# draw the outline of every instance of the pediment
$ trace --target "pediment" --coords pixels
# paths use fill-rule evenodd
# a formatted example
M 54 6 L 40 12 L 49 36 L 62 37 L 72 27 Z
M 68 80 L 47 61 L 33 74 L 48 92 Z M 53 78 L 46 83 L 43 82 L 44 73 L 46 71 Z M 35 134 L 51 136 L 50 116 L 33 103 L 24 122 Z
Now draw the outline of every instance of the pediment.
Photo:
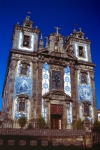
M 72 102 L 72 98 L 68 95 L 62 91 L 60 90 L 52 90 L 50 91 L 42 96 L 44 97 L 42 98 L 49 100 L 57 100 L 70 101 Z

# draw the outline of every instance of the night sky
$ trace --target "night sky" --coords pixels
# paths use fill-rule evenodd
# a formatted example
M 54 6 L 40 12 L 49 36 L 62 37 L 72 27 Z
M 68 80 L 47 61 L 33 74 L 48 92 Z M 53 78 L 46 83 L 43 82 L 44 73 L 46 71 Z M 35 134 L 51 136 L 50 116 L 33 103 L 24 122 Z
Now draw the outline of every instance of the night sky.
M 1 97 L 2 96 L 2 92 L 5 75 L 7 66 L 8 55 L 10 50 L 12 47 L 12 34 L 14 25 L 19 21 L 22 26 L 22 20 L 24 20 L 27 14 L 27 12 L 31 12 L 31 16 L 30 20 L 34 21 L 33 27 L 38 26 L 38 27 L 43 35 L 43 38 L 47 36 L 51 33 L 55 32 L 55 31 L 54 27 L 57 26 L 62 29 L 58 32 L 64 36 L 70 35 L 72 32 L 74 28 L 74 24 L 76 24 L 75 28 L 78 32 L 80 27 L 85 34 L 85 37 L 89 37 L 87 38 L 91 41 L 91 45 L 92 61 L 96 64 L 95 71 L 95 83 L 96 91 L 97 105 L 100 110 L 100 87 L 99 89 L 100 83 L 100 45 L 100 0 L 0 0 L 0 58 L 1 56 L 0 63 L 0 71 L 1 69 L 0 78 L 0 96 Z M 2 107 L 2 99 L 0 97 L 0 107 L 0 111 Z

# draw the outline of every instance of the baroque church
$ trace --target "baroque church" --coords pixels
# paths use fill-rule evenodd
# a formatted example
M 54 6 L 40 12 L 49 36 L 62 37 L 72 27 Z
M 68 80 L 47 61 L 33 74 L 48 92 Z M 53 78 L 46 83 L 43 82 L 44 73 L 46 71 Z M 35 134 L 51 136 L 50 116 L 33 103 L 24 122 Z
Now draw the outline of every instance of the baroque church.
M 87 119 L 88 121 L 93 122 L 97 115 L 96 97 L 94 81 L 94 70 L 95 64 L 92 63 L 90 45 L 91 42 L 86 38 L 84 38 L 84 34 L 80 27 L 79 31 L 74 30 L 70 35 L 65 37 L 59 33 L 59 28 L 55 26 L 55 33 L 50 33 L 49 37 L 45 37 L 46 43 L 44 47 L 44 41 L 41 34 L 40 40 L 38 40 L 40 33 L 40 31 L 37 26 L 33 28 L 33 23 L 27 15 L 25 20 L 23 20 L 23 26 L 18 23 L 14 26 L 12 38 L 12 48 L 11 48 L 8 60 L 8 65 L 6 74 L 4 84 L 2 95 L 3 99 L 2 104 L 2 113 L 3 115 L 7 114 L 10 119 L 14 120 L 18 119 L 21 115 L 25 115 L 28 121 L 35 120 L 39 117 L 42 116 L 45 120 L 47 124 L 50 129 L 73 129 L 73 126 L 78 118 L 80 118 L 83 120 Z

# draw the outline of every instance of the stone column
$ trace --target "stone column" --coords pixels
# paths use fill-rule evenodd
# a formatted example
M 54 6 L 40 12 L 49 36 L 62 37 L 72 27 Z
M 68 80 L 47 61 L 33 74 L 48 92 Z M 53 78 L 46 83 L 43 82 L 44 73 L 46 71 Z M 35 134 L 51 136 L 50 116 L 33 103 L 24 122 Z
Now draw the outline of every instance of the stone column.
M 71 64 L 70 68 L 71 80 L 71 87 L 72 101 L 73 99 L 72 106 L 72 124 L 74 124 L 76 119 L 77 119 L 78 109 L 78 100 L 77 93 L 78 95 L 77 90 L 77 71 L 74 65 L 73 67 Z
M 13 58 L 11 58 L 11 62 L 10 63 L 8 75 L 9 80 L 9 84 L 8 87 L 9 85 L 8 98 L 8 116 L 11 118 L 13 118 L 13 100 L 14 86 L 14 81 L 16 72 L 16 68 L 18 60 Z
M 95 116 L 93 116 L 95 120 L 96 118 L 97 120 L 98 115 L 97 117 L 97 108 L 96 95 L 95 89 L 94 78 L 94 72 L 90 72 L 90 76 L 91 84 L 92 91 L 93 103 L 93 108 Z

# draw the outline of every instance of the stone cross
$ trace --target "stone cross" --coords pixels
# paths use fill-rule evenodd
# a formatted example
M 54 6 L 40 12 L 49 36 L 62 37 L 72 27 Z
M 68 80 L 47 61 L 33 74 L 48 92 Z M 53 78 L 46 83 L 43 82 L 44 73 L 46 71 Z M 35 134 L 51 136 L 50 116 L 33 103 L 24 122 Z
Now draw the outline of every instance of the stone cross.
M 53 27 L 56 29 L 56 34 L 58 34 L 58 30 L 59 30 L 61 29 L 57 27 Z

